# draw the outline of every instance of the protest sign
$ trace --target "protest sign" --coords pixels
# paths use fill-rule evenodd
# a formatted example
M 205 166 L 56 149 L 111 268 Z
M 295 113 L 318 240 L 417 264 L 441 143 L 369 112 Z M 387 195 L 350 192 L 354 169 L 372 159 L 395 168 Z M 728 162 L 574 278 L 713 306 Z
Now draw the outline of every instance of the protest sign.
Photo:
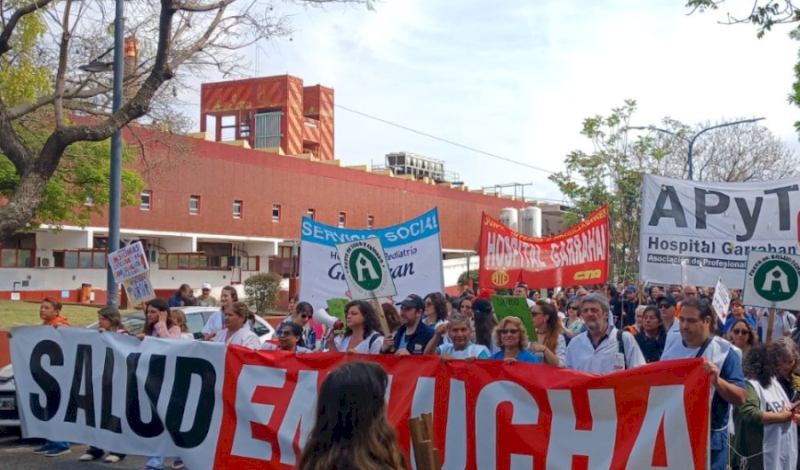
M 114 280 L 118 283 L 134 278 L 149 271 L 149 265 L 141 242 L 137 241 L 118 250 L 108 254 L 108 262 L 113 274 Z
M 349 300 L 350 299 L 338 298 L 328 299 L 327 302 L 328 312 L 331 316 L 335 317 L 344 323 L 346 322 L 346 316 L 345 307 Z
M 444 292 L 444 283 L 438 211 L 434 209 L 416 218 L 388 228 L 368 230 L 347 230 L 323 224 L 308 218 L 303 218 L 301 226 L 300 289 L 300 298 L 310 303 L 316 308 L 323 308 L 330 298 L 352 298 L 345 279 L 336 245 L 340 243 L 376 237 L 380 238 L 397 293 L 394 297 L 403 298 L 411 294 L 423 295 L 435 291 Z
M 712 304 L 713 307 L 721 321 L 725 324 L 731 300 L 730 292 L 723 282 L 721 277 L 717 282 L 713 299 Z
M 509 296 L 491 295 L 491 302 L 498 320 L 509 316 L 513 316 L 521 319 L 526 329 L 528 335 L 529 341 L 534 342 L 537 340 L 537 333 L 532 321 L 529 307 L 525 298 L 517 296 Z
M 514 287 L 516 283 L 523 281 L 536 288 L 546 288 L 606 283 L 608 276 L 609 257 L 608 218 L 608 207 L 603 206 L 581 222 L 558 235 L 538 238 L 516 232 L 484 213 L 481 228 L 479 286 L 495 289 Z
M 443 469 L 530 468 L 549 468 L 572 468 L 576 458 L 587 468 L 606 470 L 624 468 L 705 469 L 709 454 L 710 383 L 701 359 L 659 362 L 607 375 L 594 375 L 541 365 L 487 360 L 442 362 L 435 356 L 352 355 L 337 353 L 317 353 L 298 356 L 281 351 L 254 351 L 224 344 L 150 338 L 141 342 L 131 337 L 77 328 L 45 328 L 40 326 L 15 328 L 11 342 L 15 379 L 19 394 L 25 436 L 83 443 L 126 454 L 180 456 L 192 470 L 230 470 L 246 468 L 294 469 L 314 424 L 318 389 L 328 371 L 350 360 L 377 362 L 388 371 L 387 416 L 397 432 L 400 444 L 409 460 L 409 418 L 432 412 L 436 448 L 441 450 Z
M 154 299 L 157 297 L 155 293 L 149 277 L 149 272 L 145 272 L 122 282 L 128 297 L 134 305 Z
M 800 256 L 783 254 L 761 251 L 751 251 L 747 259 L 747 265 L 743 295 L 743 302 L 749 306 L 796 310 L 800 310 L 800 293 L 798 287 L 800 283 Z
M 375 237 L 337 244 L 336 248 L 349 289 L 351 300 L 359 300 L 389 298 L 397 294 L 396 290 L 380 239 L 381 238 Z
M 684 283 L 712 287 L 720 277 L 727 286 L 741 286 L 748 255 L 752 251 L 766 251 L 778 254 L 798 254 L 798 238 L 797 215 L 800 208 L 800 178 L 742 183 L 715 183 L 675 179 L 645 174 L 643 182 L 643 196 L 640 233 L 639 274 L 641 279 L 660 284 L 674 284 L 681 276 L 683 259 L 689 264 Z

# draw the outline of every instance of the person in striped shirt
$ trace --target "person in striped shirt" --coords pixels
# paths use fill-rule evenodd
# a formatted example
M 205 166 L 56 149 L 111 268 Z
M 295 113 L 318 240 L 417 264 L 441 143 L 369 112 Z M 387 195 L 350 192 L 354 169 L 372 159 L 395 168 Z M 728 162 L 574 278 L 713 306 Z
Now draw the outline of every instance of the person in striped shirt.
M 435 331 L 433 338 L 429 341 L 425 349 L 424 353 L 429 355 L 436 354 L 441 356 L 442 360 L 462 359 L 470 361 L 476 359 L 490 359 L 489 349 L 485 346 L 476 344 L 471 340 L 473 332 L 469 318 L 461 314 L 454 314 L 449 318 L 448 323 L 440 325 Z M 449 334 L 450 342 L 439 345 L 440 341 L 445 334 Z

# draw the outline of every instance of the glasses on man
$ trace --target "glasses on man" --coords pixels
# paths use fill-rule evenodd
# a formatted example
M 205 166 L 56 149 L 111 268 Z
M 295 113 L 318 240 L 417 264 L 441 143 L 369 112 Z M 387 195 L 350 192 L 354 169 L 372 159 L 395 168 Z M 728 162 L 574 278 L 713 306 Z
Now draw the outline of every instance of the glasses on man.
M 300 317 L 307 319 L 313 318 L 311 317 L 313 316 L 312 314 L 304 313 L 305 314 L 300 314 Z
M 518 329 L 501 329 L 503 330 L 499 330 L 501 335 L 514 335 L 520 332 L 519 331 Z
M 671 307 L 671 306 L 672 305 L 664 303 L 666 304 L 661 304 L 660 303 L 659 308 L 663 310 L 668 309 Z
M 292 331 L 288 330 L 283 330 L 279 332 L 279 336 L 284 337 L 294 336 L 294 334 Z
M 749 333 L 749 331 L 745 329 L 733 329 L 732 332 L 735 335 L 748 335 Z

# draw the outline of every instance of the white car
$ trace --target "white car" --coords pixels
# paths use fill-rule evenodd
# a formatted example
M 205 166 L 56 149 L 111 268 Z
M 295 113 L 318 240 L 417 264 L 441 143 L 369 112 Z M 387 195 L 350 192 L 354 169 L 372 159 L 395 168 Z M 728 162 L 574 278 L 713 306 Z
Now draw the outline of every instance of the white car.
M 0 427 L 20 427 L 15 384 L 12 365 L 8 365 L 0 369 Z M 202 338 L 201 331 L 211 315 L 219 311 L 218 307 L 181 307 L 186 317 L 186 323 L 189 329 L 197 339 Z M 122 315 L 122 323 L 131 334 L 135 335 L 143 331 L 145 316 L 144 312 L 139 311 Z M 275 332 L 274 328 L 265 320 L 259 316 L 255 316 L 255 325 L 251 328 L 259 337 L 262 343 L 272 339 Z M 95 323 L 86 328 L 97 329 L 99 324 Z

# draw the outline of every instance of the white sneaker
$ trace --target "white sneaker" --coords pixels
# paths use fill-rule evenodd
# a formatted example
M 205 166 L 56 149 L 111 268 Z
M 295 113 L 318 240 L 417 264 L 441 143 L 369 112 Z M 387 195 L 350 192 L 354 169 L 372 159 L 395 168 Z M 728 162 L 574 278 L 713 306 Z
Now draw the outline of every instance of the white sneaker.
M 97 459 L 100 458 L 96 456 L 89 453 L 85 453 L 79 457 L 79 461 L 92 461 Z
M 116 463 L 120 461 L 122 459 L 118 456 L 113 454 L 109 454 L 104 460 L 105 463 Z

